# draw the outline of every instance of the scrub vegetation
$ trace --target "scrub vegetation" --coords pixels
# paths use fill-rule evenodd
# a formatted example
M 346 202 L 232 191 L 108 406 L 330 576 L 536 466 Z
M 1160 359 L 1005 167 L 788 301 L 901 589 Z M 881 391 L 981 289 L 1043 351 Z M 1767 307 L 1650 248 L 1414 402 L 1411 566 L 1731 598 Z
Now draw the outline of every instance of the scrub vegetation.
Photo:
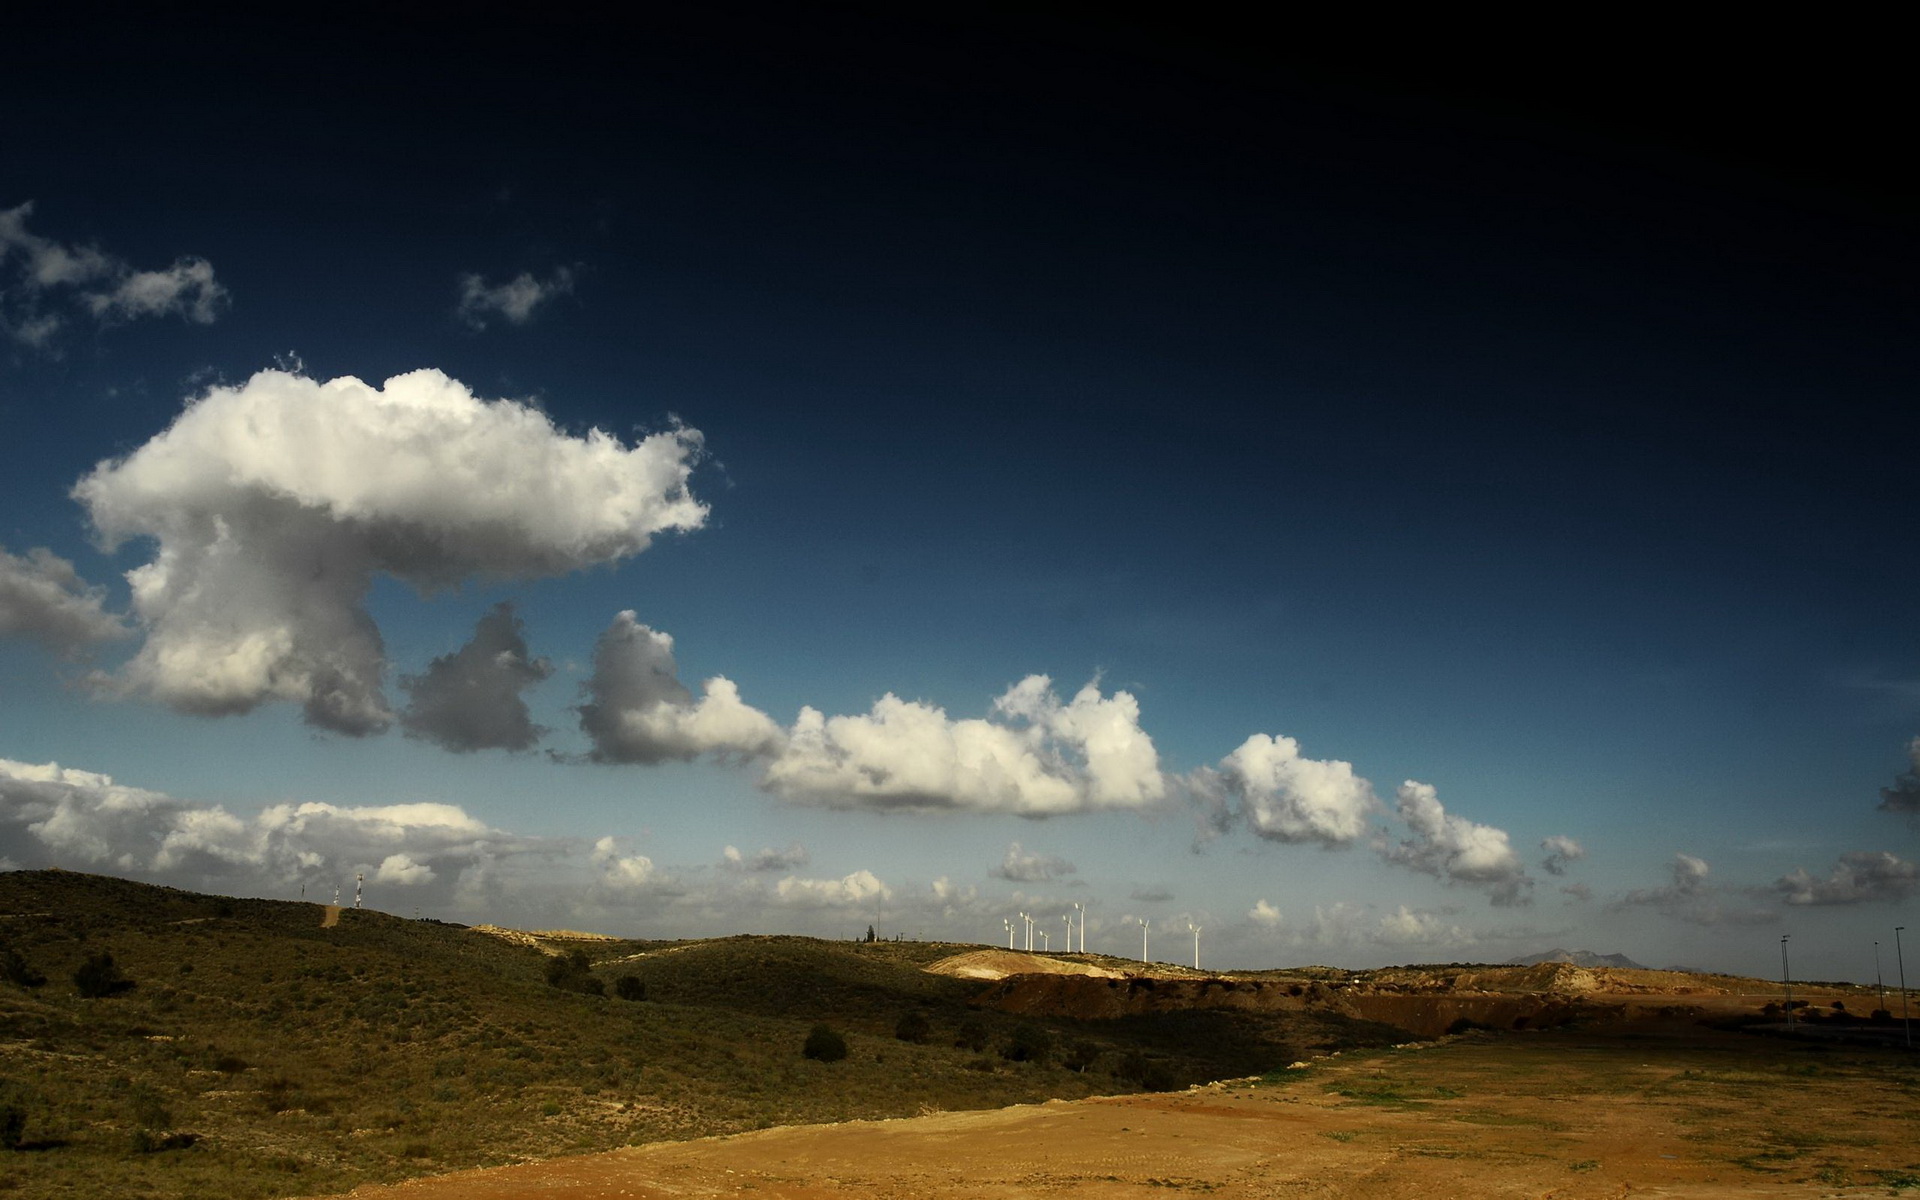
M 348 909 L 329 927 L 323 905 L 214 897 L 67 871 L 0 873 L 0 1188 L 19 1196 L 264 1197 L 344 1191 L 357 1183 L 784 1124 L 885 1117 L 1141 1090 L 1274 1070 L 1307 1053 L 1395 1041 L 1398 1031 L 1323 1013 L 1174 1012 L 1092 1022 L 972 1008 L 982 984 L 920 969 L 965 947 L 944 944 L 770 937 L 654 942 L 553 935 L 509 938 L 460 926 Z M 844 1044 L 844 1058 L 814 1038 L 818 1026 Z

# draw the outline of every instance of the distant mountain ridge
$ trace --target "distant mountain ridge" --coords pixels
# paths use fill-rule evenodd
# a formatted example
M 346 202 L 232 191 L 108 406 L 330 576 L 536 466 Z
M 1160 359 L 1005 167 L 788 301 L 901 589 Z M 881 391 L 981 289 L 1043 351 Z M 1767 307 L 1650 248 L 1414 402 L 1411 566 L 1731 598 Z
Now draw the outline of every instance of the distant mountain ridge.
M 1550 950 L 1529 955 L 1519 956 L 1506 960 L 1511 965 L 1532 965 L 1541 963 L 1558 962 L 1584 967 L 1610 967 L 1632 969 L 1649 969 L 1622 954 L 1599 955 L 1587 950 L 1572 951 L 1557 947 Z

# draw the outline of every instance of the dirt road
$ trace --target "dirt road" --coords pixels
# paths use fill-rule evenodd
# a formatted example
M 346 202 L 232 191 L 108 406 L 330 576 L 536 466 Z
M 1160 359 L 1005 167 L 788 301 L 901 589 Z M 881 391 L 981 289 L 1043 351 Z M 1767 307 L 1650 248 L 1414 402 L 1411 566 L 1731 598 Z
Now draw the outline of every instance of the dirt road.
M 601 1200 L 676 1197 L 828 1198 L 860 1196 L 998 1200 L 1055 1194 L 1106 1200 L 1200 1191 L 1216 1197 L 1365 1197 L 1382 1200 L 1464 1197 L 1684 1197 L 1884 1195 L 1920 1184 L 1920 1132 L 1913 1113 L 1920 1066 L 1906 1056 L 1844 1051 L 1677 1030 L 1671 1035 L 1622 1040 L 1569 1034 L 1464 1039 L 1435 1047 L 1329 1058 L 1274 1082 L 1217 1084 L 1181 1094 L 1117 1097 L 889 1121 L 778 1129 L 356 1189 L 356 1200 Z

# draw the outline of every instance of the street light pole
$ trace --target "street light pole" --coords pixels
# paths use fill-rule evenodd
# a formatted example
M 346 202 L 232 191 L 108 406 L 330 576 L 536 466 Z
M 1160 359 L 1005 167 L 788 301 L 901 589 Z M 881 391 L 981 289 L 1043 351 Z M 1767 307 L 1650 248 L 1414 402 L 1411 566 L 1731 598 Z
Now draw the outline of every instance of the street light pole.
M 1781 947 L 1783 970 L 1783 984 L 1785 991 L 1785 1009 L 1787 1022 L 1790 1027 L 1793 1023 L 1793 1014 L 1788 949 L 1788 942 L 1791 935 L 1783 935 L 1781 939 Z
M 1908 1003 L 1907 992 L 1904 976 L 1904 961 L 1900 935 L 1905 926 L 1895 927 L 1897 960 L 1899 968 L 1899 979 L 1902 998 L 1902 1022 L 1906 1046 L 1912 1047 L 1911 1028 L 1908 1016 Z

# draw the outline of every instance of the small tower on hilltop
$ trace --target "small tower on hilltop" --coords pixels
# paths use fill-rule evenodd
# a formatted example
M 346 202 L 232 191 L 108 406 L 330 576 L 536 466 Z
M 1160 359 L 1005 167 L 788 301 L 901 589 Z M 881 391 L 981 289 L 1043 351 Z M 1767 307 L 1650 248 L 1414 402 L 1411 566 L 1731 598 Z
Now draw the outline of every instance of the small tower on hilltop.
M 354 905 L 354 909 L 362 909 L 364 876 L 364 872 L 357 872 Z

